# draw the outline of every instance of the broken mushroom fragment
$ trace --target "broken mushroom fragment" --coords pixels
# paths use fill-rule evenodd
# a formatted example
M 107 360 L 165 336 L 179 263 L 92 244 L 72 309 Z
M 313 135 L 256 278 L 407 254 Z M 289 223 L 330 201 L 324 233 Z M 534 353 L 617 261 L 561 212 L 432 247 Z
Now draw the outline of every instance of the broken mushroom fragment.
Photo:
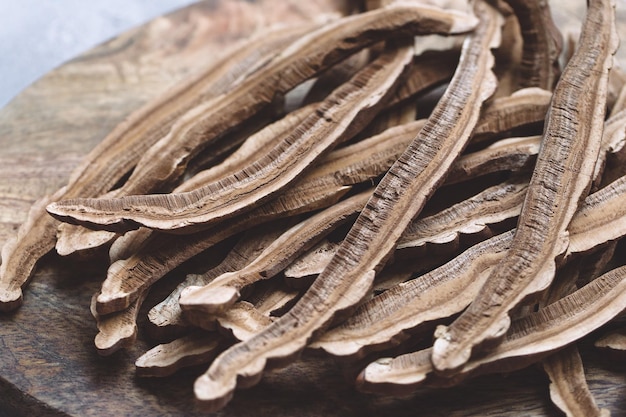
M 476 299 L 450 326 L 439 328 L 433 350 L 433 364 L 440 373 L 452 373 L 462 368 L 475 349 L 497 346 L 498 341 L 502 339 L 510 325 L 509 311 L 527 296 L 546 288 L 555 276 L 555 258 L 567 251 L 568 241 L 567 227 L 580 202 L 588 192 L 601 143 L 606 100 L 607 80 L 617 45 L 617 35 L 615 30 L 614 7 L 610 0 L 590 1 L 578 49 L 567 65 L 555 89 L 537 161 L 520 217 L 516 234 L 508 254 L 494 270 Z

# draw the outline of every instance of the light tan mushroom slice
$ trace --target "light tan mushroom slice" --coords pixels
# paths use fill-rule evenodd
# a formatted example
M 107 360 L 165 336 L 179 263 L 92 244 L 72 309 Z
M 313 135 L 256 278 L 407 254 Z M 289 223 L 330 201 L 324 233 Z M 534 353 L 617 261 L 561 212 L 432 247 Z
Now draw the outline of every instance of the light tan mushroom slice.
M 626 358 L 626 328 L 622 328 L 608 332 L 601 337 L 594 343 L 596 348 L 600 349 L 613 359 L 616 359 L 621 361 Z
M 598 235 L 605 241 L 613 240 L 626 235 L 626 176 L 622 176 L 612 183 L 587 197 L 568 226 L 570 240 L 567 254 L 589 251 L 597 245 Z
M 308 346 L 315 349 L 322 349 L 332 355 L 340 357 L 360 358 L 373 351 L 381 350 L 398 344 L 407 338 L 411 332 L 422 326 L 458 313 L 471 302 L 494 265 L 505 255 L 513 235 L 511 230 L 473 246 L 446 264 L 428 273 L 395 286 L 359 306 L 353 315 L 338 326 L 331 329 L 317 338 Z
M 566 251 L 569 242 L 567 228 L 580 202 L 589 190 L 596 160 L 601 146 L 608 74 L 617 45 L 614 16 L 614 5 L 609 1 L 591 1 L 584 25 L 579 47 L 565 69 L 555 89 L 540 150 L 520 217 L 515 238 L 508 255 L 496 267 L 475 301 L 448 327 L 439 329 L 433 350 L 433 364 L 441 372 L 454 372 L 468 361 L 475 347 L 495 346 L 503 337 L 510 325 L 509 311 L 527 296 L 546 288 L 554 277 L 555 259 Z
M 260 204 L 291 183 L 308 167 L 324 153 L 341 141 L 355 134 L 355 126 L 361 126 L 373 118 L 413 57 L 413 47 L 406 46 L 389 50 L 358 73 L 353 79 L 336 90 L 296 129 L 281 140 L 279 144 L 265 152 L 250 165 L 232 175 L 189 192 L 166 195 L 136 196 L 105 200 L 101 210 L 91 210 L 81 203 L 67 202 L 75 208 L 79 207 L 80 217 L 87 222 L 103 223 L 108 227 L 119 227 L 123 229 L 130 225 L 137 224 L 159 230 L 202 228 L 212 222 L 230 217 Z M 58 214 L 53 203 L 50 207 L 50 213 Z M 62 211 L 65 203 L 59 203 Z
M 550 386 L 550 394 L 552 402 L 569 417 L 583 416 L 596 417 L 609 417 L 610 413 L 608 409 L 600 409 L 589 389 L 586 380 L 582 360 L 578 351 L 575 345 L 571 345 L 543 360 L 542 364 L 551 381 Z
M 219 352 L 224 343 L 224 337 L 218 333 L 212 332 L 198 332 L 176 339 L 170 343 L 160 344 L 147 351 L 135 361 L 137 375 L 143 377 L 163 377 L 171 375 L 182 368 L 200 365 L 210 362 Z
M 540 0 L 505 0 L 513 9 L 518 19 L 523 40 L 523 47 L 519 81 L 521 87 L 537 87 L 551 91 L 560 75 L 559 60 L 563 43 L 562 35 L 553 20 L 548 1 Z
M 205 69 L 199 71 L 197 76 L 184 81 L 153 101 L 149 102 L 134 112 L 105 137 L 83 160 L 72 172 L 67 186 L 60 189 L 50 197 L 44 197 L 32 206 L 27 220 L 19 229 L 17 235 L 6 243 L 2 250 L 2 264 L 0 268 L 0 311 L 12 310 L 22 303 L 22 287 L 26 286 L 35 269 L 38 260 L 54 248 L 59 222 L 48 215 L 44 206 L 62 199 L 81 197 L 95 197 L 109 190 L 128 173 L 151 145 L 168 131 L 178 116 L 201 101 L 226 92 L 250 72 L 277 54 L 294 36 L 298 36 L 313 28 L 312 24 L 304 24 L 297 27 L 286 27 L 265 31 L 235 46 Z
M 136 320 L 140 306 L 145 296 L 144 292 L 137 300 L 124 310 L 103 316 L 96 311 L 95 304 L 97 293 L 92 297 L 91 308 L 92 314 L 96 321 L 98 332 L 94 340 L 95 347 L 100 355 L 107 356 L 112 354 L 120 349 L 128 347 L 133 345 L 137 336 L 137 327 Z
M 200 172 L 174 189 L 173 192 L 186 192 L 199 188 L 216 180 L 232 174 L 251 164 L 257 157 L 261 150 L 271 148 L 289 133 L 293 131 L 305 118 L 314 112 L 315 106 L 309 105 L 290 113 L 279 120 L 265 127 L 249 137 L 239 148 L 223 161 L 215 166 Z M 59 233 L 56 248 L 59 255 L 68 255 L 74 252 L 100 246 L 109 242 L 117 236 L 116 232 L 96 231 L 79 226 L 67 224 L 62 224 L 59 228 Z M 129 252 L 123 250 L 121 242 L 113 252 Z M 125 241 L 136 241 L 126 237 Z
M 500 14 L 482 2 L 477 2 L 475 7 L 480 23 L 465 41 L 459 65 L 447 90 L 433 114 L 416 138 L 383 178 L 332 261 L 299 300 L 294 307 L 271 324 L 268 328 L 246 341 L 233 346 L 217 357 L 207 372 L 197 379 L 194 386 L 195 397 L 211 410 L 220 409 L 230 400 L 237 385 L 249 386 L 258 382 L 269 359 L 274 363 L 286 364 L 295 358 L 315 332 L 327 325 L 337 314 L 354 306 L 369 292 L 377 268 L 381 266 L 393 250 L 402 230 L 422 208 L 426 200 L 443 180 L 445 174 L 466 144 L 478 118 L 482 103 L 495 91 L 495 77 L 491 71 L 493 64 L 492 48 L 498 46 L 500 31 Z
M 526 128 L 534 126 L 541 126 L 543 123 L 550 105 L 553 93 L 536 87 L 519 90 L 508 96 L 496 98 L 489 103 L 482 112 L 481 117 L 473 133 L 472 143 L 479 143 L 503 136 L 516 129 Z
M 159 336 L 175 334 L 189 327 L 189 323 L 184 319 L 178 300 L 183 289 L 192 285 L 205 285 L 224 273 L 239 270 L 254 259 L 290 225 L 293 221 L 283 221 L 279 220 L 253 229 L 245 233 L 217 266 L 202 274 L 190 274 L 161 302 L 153 307 L 148 313 L 148 319 Z
M 271 278 L 280 272 L 300 254 L 310 248 L 326 235 L 358 214 L 371 196 L 373 190 L 367 190 L 334 205 L 310 217 L 290 228 L 265 249 L 261 254 L 244 268 L 239 270 L 225 273 L 203 286 L 189 286 L 181 293 L 179 304 L 183 310 L 199 310 L 209 314 L 216 314 L 224 311 L 240 298 L 240 292 L 246 287 L 258 281 Z
M 527 178 L 519 177 L 488 188 L 474 196 L 430 216 L 419 218 L 411 222 L 402 235 L 397 246 L 397 250 L 420 247 L 429 244 L 443 244 L 455 240 L 459 234 L 474 234 L 482 232 L 490 224 L 499 223 L 518 216 L 524 199 L 528 184 Z
M 468 14 L 417 5 L 401 4 L 343 18 L 324 26 L 320 29 L 295 41 L 273 61 L 256 72 L 230 93 L 210 102 L 197 107 L 183 116 L 167 135 L 156 144 L 146 153 L 129 179 L 120 190 L 120 195 L 144 193 L 156 182 L 167 181 L 183 172 L 187 159 L 218 135 L 225 132 L 247 119 L 270 101 L 277 94 L 284 93 L 322 70 L 331 66 L 345 57 L 378 41 L 391 37 L 399 38 L 426 33 L 450 34 L 467 32 L 476 25 L 476 19 Z M 109 225 L 122 221 L 123 213 L 117 212 L 129 203 L 139 212 L 132 216 L 134 221 L 142 212 L 155 211 L 156 216 L 173 203 L 173 212 L 178 212 L 192 200 L 209 204 L 201 198 L 214 189 L 209 189 L 204 193 L 195 192 L 184 197 L 172 198 L 154 197 L 152 203 L 166 206 L 160 208 L 148 206 L 145 198 L 131 199 L 90 201 L 90 209 L 86 207 L 87 201 L 76 200 L 50 206 L 50 211 L 61 217 L 73 216 L 74 220 Z M 361 98 L 361 105 L 354 105 L 353 115 L 377 103 L 393 83 L 394 79 L 402 70 L 395 64 L 387 63 L 388 68 L 377 71 L 379 77 L 375 83 L 368 83 L 372 88 L 351 88 L 349 92 L 358 96 L 360 91 L 371 94 L 369 100 Z M 351 119 L 349 115 L 323 108 L 319 112 L 323 117 L 311 121 L 311 123 L 337 127 L 343 124 L 336 117 Z M 244 172 L 240 178 L 259 178 L 263 170 L 255 169 L 251 172 Z M 79 214 L 76 210 L 79 206 L 92 214 Z M 312 141 L 328 146 L 332 136 L 327 140 Z M 298 165 L 307 162 L 307 158 L 298 158 Z M 291 176 L 285 175 L 284 183 Z M 317 152 L 309 152 L 313 157 Z M 220 189 L 227 184 L 220 184 Z
M 551 353 L 583 337 L 611 320 L 623 310 L 626 303 L 626 267 L 621 267 L 610 271 L 568 296 L 535 312 L 514 321 L 502 343 L 482 356 L 470 359 L 457 374 L 449 377 L 442 376 L 436 373 L 431 361 L 432 348 L 391 358 L 380 359 L 367 366 L 358 377 L 357 387 L 362 390 L 372 392 L 380 390 L 388 393 L 405 394 L 413 391 L 421 385 L 446 386 L 455 384 L 469 377 L 487 373 L 510 371 L 521 369 L 544 358 Z

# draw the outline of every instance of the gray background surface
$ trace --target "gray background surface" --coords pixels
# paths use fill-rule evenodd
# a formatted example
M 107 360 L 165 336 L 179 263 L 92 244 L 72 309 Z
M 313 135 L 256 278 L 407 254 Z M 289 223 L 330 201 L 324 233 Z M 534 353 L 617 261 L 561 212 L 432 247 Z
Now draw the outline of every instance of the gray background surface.
M 117 34 L 167 12 L 191 4 L 193 0 L 0 0 L 0 60 L 0 108 L 7 104 L 13 97 L 42 75 L 66 61 Z

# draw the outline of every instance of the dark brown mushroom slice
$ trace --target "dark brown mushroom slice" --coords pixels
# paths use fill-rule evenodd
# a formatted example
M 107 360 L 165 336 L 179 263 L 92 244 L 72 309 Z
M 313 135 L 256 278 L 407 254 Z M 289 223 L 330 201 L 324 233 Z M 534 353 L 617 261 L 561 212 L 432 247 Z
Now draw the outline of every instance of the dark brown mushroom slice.
M 571 294 L 533 313 L 513 321 L 511 326 L 503 342 L 492 350 L 479 357 L 471 358 L 456 375 L 444 376 L 436 372 L 431 361 L 432 348 L 391 358 L 382 358 L 368 365 L 358 377 L 357 386 L 361 390 L 371 392 L 381 391 L 402 395 L 412 392 L 420 386 L 445 386 L 454 385 L 468 378 L 483 374 L 521 369 L 544 358 L 550 354 L 583 337 L 606 323 L 623 311 L 626 300 L 626 267 L 623 266 L 610 271 Z
M 269 360 L 274 365 L 289 363 L 295 358 L 315 332 L 327 325 L 339 313 L 354 306 L 367 294 L 372 284 L 375 272 L 391 253 L 402 230 L 421 209 L 426 200 L 443 180 L 445 174 L 463 149 L 478 118 L 482 103 L 495 91 L 495 77 L 491 71 L 493 59 L 490 49 L 498 45 L 500 32 L 500 14 L 482 2 L 477 2 L 474 10 L 480 22 L 475 31 L 467 37 L 456 72 L 446 92 L 425 126 L 405 152 L 383 178 L 333 260 L 292 308 L 263 331 L 247 341 L 236 344 L 217 357 L 207 372 L 196 380 L 194 389 L 197 399 L 209 410 L 219 410 L 230 400 L 237 385 L 244 387 L 257 384 Z
M 343 18 L 295 41 L 276 59 L 262 68 L 227 95 L 193 109 L 180 119 L 167 136 L 162 139 L 146 153 L 129 179 L 119 191 L 120 195 L 143 193 L 156 182 L 163 182 L 181 174 L 188 159 L 205 146 L 217 135 L 223 133 L 249 118 L 276 95 L 285 92 L 351 54 L 378 41 L 391 37 L 399 38 L 426 33 L 450 34 L 467 32 L 475 27 L 476 19 L 469 14 L 416 5 L 400 4 Z M 142 201 L 121 198 L 115 205 L 109 200 L 97 202 L 92 200 L 93 206 L 89 210 L 80 200 L 54 204 L 49 207 L 50 211 L 61 217 L 72 215 L 77 220 L 109 225 L 122 221 L 125 206 L 120 203 L 132 203 L 134 210 L 141 210 L 133 218 L 156 207 L 147 206 L 145 198 L 134 197 Z M 204 193 L 195 192 L 185 197 L 155 198 L 154 204 L 166 204 L 159 212 L 171 206 L 179 211 L 184 205 L 189 209 L 194 205 L 185 203 L 202 198 Z M 375 104 L 393 83 L 393 72 L 400 69 L 389 64 L 386 84 L 380 80 L 379 90 L 372 89 L 369 103 L 362 99 L 362 104 L 368 107 Z M 327 116 L 326 122 L 330 127 L 338 123 L 330 123 L 333 117 L 349 117 L 343 114 L 324 113 L 328 110 L 322 109 L 322 115 Z M 84 210 L 94 212 L 92 217 L 69 209 L 76 203 Z M 242 172 L 241 180 L 253 174 L 258 178 L 259 170 L 255 169 L 250 172 Z M 361 90 L 353 88 L 351 92 L 357 94 Z M 355 105 L 355 114 L 360 109 Z
M 589 190 L 596 160 L 601 146 L 608 75 L 617 45 L 613 5 L 608 0 L 590 2 L 578 49 L 566 67 L 555 89 L 551 107 L 547 117 L 541 148 L 519 221 L 516 236 L 507 256 L 494 270 L 474 302 L 448 327 L 439 329 L 433 350 L 433 364 L 441 373 L 453 373 L 469 360 L 473 351 L 494 346 L 503 338 L 510 325 L 509 311 L 527 296 L 545 289 L 554 277 L 555 259 L 567 250 L 568 240 L 567 227 L 579 204 Z
M 107 135 L 82 161 L 72 172 L 68 184 L 50 196 L 46 196 L 32 206 L 27 219 L 20 228 L 16 236 L 5 244 L 2 250 L 2 264 L 0 268 L 0 311 L 16 309 L 22 303 L 22 288 L 26 286 L 34 272 L 37 261 L 54 248 L 59 222 L 48 215 L 43 206 L 62 199 L 81 197 L 95 197 L 111 189 L 135 165 L 142 154 L 162 135 L 168 131 L 178 116 L 201 101 L 228 91 L 238 80 L 278 53 L 292 38 L 312 29 L 313 25 L 304 23 L 298 27 L 286 27 L 261 33 L 237 45 L 192 78 L 183 81 L 161 96 L 139 108 Z
M 542 126 L 552 98 L 552 92 L 534 87 L 518 90 L 511 95 L 493 99 L 485 108 L 473 133 L 472 144 L 481 143 L 508 135 L 512 132 L 524 129 L 528 130 L 534 127 L 535 131 Z
M 553 20 L 548 1 L 542 0 L 505 0 L 513 9 L 518 19 L 523 40 L 521 65 L 519 82 L 521 87 L 537 87 L 547 90 L 552 90 L 560 74 L 559 62 L 563 41 L 561 33 Z

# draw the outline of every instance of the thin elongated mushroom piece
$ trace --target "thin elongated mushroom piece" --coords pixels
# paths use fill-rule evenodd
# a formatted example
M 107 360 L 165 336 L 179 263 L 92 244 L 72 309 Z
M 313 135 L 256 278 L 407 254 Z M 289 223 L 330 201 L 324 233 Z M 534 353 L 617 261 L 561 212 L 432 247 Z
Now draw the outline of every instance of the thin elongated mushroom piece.
M 382 391 L 397 394 L 406 394 L 423 385 L 436 386 L 447 386 L 456 384 L 467 378 L 487 373 L 518 370 L 542 359 L 551 353 L 581 338 L 604 324 L 623 311 L 626 304 L 626 267 L 621 267 L 610 271 L 566 297 L 537 311 L 514 321 L 503 342 L 491 351 L 464 364 L 457 374 L 446 377 L 436 372 L 430 359 L 432 355 L 432 348 L 391 358 L 382 358 L 368 365 L 360 374 L 357 381 L 357 388 L 370 392 Z
M 404 47 L 389 51 L 367 66 L 350 81 L 337 89 L 294 131 L 250 166 L 228 177 L 189 192 L 177 194 L 128 197 L 124 200 L 111 200 L 104 209 L 105 213 L 120 212 L 121 216 L 106 221 L 107 226 L 128 222 L 137 223 L 150 228 L 163 230 L 184 228 L 193 230 L 194 224 L 204 227 L 212 221 L 224 219 L 260 204 L 295 180 L 303 171 L 326 151 L 354 133 L 353 124 L 362 125 L 375 115 L 387 95 L 412 59 L 413 47 Z
M 595 347 L 607 353 L 612 359 L 623 361 L 626 357 L 626 328 L 621 328 L 607 333 L 600 337 L 594 344 Z
M 495 77 L 491 71 L 493 60 L 491 49 L 497 46 L 499 41 L 501 17 L 496 11 L 482 2 L 477 2 L 475 8 L 480 23 L 465 41 L 458 67 L 446 92 L 426 124 L 405 152 L 383 178 L 334 258 L 294 307 L 261 332 L 247 341 L 235 345 L 217 357 L 206 373 L 197 379 L 194 388 L 196 397 L 210 410 L 220 409 L 230 400 L 237 385 L 249 386 L 258 382 L 268 362 L 285 364 L 294 358 L 316 331 L 325 326 L 340 312 L 351 308 L 362 299 L 371 287 L 375 272 L 391 253 L 402 230 L 422 208 L 428 196 L 432 194 L 464 147 L 478 118 L 481 105 L 495 90 Z
M 59 222 L 48 215 L 43 206 L 62 199 L 81 197 L 95 197 L 109 190 L 129 172 L 150 146 L 169 130 L 178 116 L 198 103 L 225 92 L 252 71 L 275 56 L 294 36 L 299 36 L 313 28 L 312 24 L 304 24 L 299 27 L 290 27 L 265 31 L 239 44 L 197 75 L 180 83 L 161 96 L 145 105 L 133 113 L 108 134 L 83 160 L 73 171 L 66 186 L 60 189 L 51 196 L 46 196 L 32 206 L 26 221 L 20 228 L 16 236 L 8 241 L 2 248 L 2 263 L 0 267 L 0 311 L 16 309 L 22 302 L 22 288 L 27 285 L 39 259 L 54 248 Z
M 208 169 L 201 171 L 174 189 L 172 192 L 187 192 L 201 187 L 216 180 L 232 174 L 251 164 L 263 148 L 272 147 L 301 123 L 308 116 L 314 112 L 316 105 L 310 105 L 289 113 L 284 117 L 275 122 L 270 124 L 249 137 L 239 148 L 220 163 Z M 115 232 L 109 232 L 100 230 L 96 231 L 79 226 L 64 224 L 70 228 L 63 233 L 61 226 L 56 246 L 57 252 L 61 255 L 68 255 L 76 251 L 102 246 L 118 236 Z M 120 252 L 129 252 L 122 248 L 122 242 L 113 250 L 115 258 L 124 257 Z M 123 240 L 129 240 L 132 238 L 128 237 Z
M 519 90 L 508 96 L 496 98 L 487 105 L 483 111 L 480 119 L 473 133 L 472 143 L 479 143 L 499 137 L 516 129 L 527 128 L 543 124 L 547 110 L 548 111 L 552 95 L 549 91 L 534 87 Z
M 129 179 L 119 191 L 120 195 L 145 192 L 156 180 L 163 182 L 181 174 L 191 153 L 205 145 L 218 133 L 226 131 L 249 117 L 277 94 L 283 93 L 350 54 L 385 38 L 430 33 L 450 34 L 467 32 L 475 26 L 476 19 L 464 13 L 404 3 L 344 18 L 296 41 L 276 59 L 262 68 L 228 95 L 198 107 L 181 118 L 171 132 L 146 153 Z M 212 217 L 221 217 L 225 215 L 217 202 L 222 198 L 212 199 L 211 192 L 225 196 L 229 193 L 238 193 L 230 187 L 232 181 L 245 180 L 238 188 L 248 193 L 245 179 L 269 176 L 268 170 L 260 167 L 252 172 L 243 172 L 242 176 L 199 192 L 166 197 L 129 197 L 116 200 L 70 200 L 49 205 L 48 211 L 58 217 L 113 227 L 124 220 L 146 224 L 153 218 L 155 228 L 176 228 L 200 221 L 208 221 L 210 210 L 216 210 Z M 363 110 L 376 105 L 393 84 L 401 69 L 387 62 L 386 81 L 379 80 L 376 88 L 369 92 L 371 101 L 362 99 L 363 107 L 354 107 L 353 116 Z M 315 140 L 308 158 L 297 158 L 297 163 L 285 164 L 301 168 L 336 140 L 334 133 L 326 140 Z M 343 111 L 320 109 L 325 118 L 311 122 L 326 123 L 331 130 L 342 124 L 335 117 L 349 117 L 344 106 Z M 283 186 L 295 177 L 293 168 L 272 183 Z M 276 162 L 283 164 L 293 156 L 285 143 L 284 157 Z M 227 205 L 232 210 L 243 208 L 235 202 Z M 259 199 L 259 195 L 243 201 Z M 350 92 L 357 95 L 361 89 Z M 170 217 L 169 222 L 163 216 Z
M 441 372 L 454 372 L 468 361 L 474 349 L 496 345 L 504 336 L 510 325 L 509 311 L 527 296 L 546 288 L 554 277 L 556 258 L 567 250 L 568 240 L 567 227 L 579 203 L 588 192 L 601 143 L 606 100 L 607 80 L 617 45 L 613 2 L 600 0 L 590 2 L 582 33 L 579 47 L 565 69 L 556 87 L 547 120 L 541 148 L 519 221 L 516 236 L 507 256 L 495 269 L 478 296 L 467 309 L 448 327 L 439 328 L 433 350 L 433 365 Z
M 538 87 L 548 91 L 552 90 L 560 74 L 559 62 L 563 41 L 561 33 L 553 21 L 548 0 L 505 0 L 513 9 L 520 25 L 523 41 L 523 47 L 520 74 L 520 87 Z

